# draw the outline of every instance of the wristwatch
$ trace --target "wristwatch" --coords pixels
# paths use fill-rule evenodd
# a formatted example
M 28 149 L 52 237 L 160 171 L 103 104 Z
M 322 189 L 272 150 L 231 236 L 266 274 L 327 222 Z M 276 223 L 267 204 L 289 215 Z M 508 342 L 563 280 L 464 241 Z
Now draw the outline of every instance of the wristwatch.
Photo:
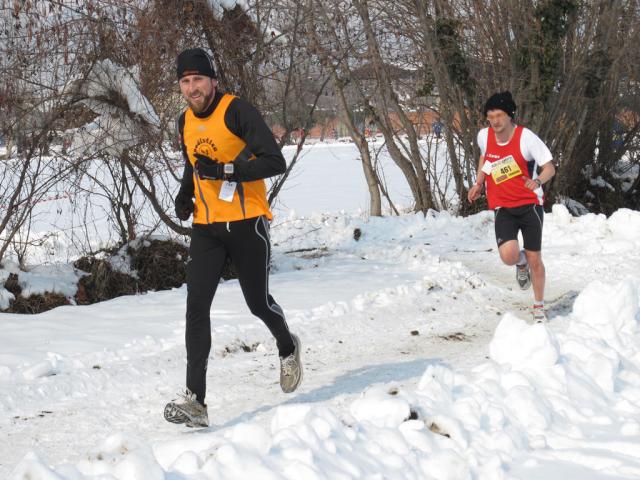
M 541 186 L 543 185 L 540 179 L 538 178 L 534 179 L 533 181 L 538 184 L 539 187 L 543 187 Z
M 234 173 L 234 165 L 231 161 L 230 163 L 225 163 L 223 166 L 223 171 L 224 175 L 227 179 L 233 175 Z

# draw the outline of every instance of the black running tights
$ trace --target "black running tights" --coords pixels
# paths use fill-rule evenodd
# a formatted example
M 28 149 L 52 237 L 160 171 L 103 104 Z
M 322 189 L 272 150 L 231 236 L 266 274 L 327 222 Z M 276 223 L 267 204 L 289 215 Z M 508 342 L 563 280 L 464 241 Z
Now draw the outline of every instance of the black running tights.
M 187 309 L 186 314 L 187 388 L 196 394 L 197 400 L 204 404 L 206 389 L 206 372 L 211 343 L 210 308 L 219 282 L 226 257 L 229 255 L 237 272 L 240 285 L 246 302 L 251 312 L 262 320 L 275 338 L 280 356 L 286 356 L 294 352 L 294 344 L 281 308 L 269 293 L 268 285 L 270 244 L 267 219 L 263 216 L 254 218 L 226 223 L 215 223 L 207 225 L 193 224 L 187 269 Z

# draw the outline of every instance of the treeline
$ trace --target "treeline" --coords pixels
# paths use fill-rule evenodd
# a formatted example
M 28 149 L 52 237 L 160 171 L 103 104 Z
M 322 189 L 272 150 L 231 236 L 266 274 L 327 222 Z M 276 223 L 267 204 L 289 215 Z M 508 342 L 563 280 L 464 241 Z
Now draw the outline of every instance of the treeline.
M 477 158 L 476 132 L 483 126 L 482 105 L 489 94 L 509 88 L 518 103 L 517 120 L 538 133 L 553 151 L 559 172 L 547 190 L 549 202 L 565 201 L 576 213 L 589 211 L 609 213 L 621 207 L 639 208 L 640 49 L 640 6 L 638 0 L 379 0 L 258 0 L 233 2 L 213 0 L 1 0 L 0 5 L 0 131 L 7 153 L 0 163 L 0 262 L 9 250 L 21 257 L 34 239 L 28 234 L 35 206 L 54 192 L 71 198 L 82 221 L 71 237 L 81 251 L 92 252 L 90 229 L 96 218 L 95 202 L 113 226 L 114 240 L 122 244 L 140 235 L 165 229 L 184 234 L 188 230 L 173 217 L 172 196 L 177 187 L 181 160 L 170 147 L 174 139 L 174 121 L 183 106 L 175 79 L 175 56 L 181 49 L 200 44 L 211 52 L 222 89 L 243 96 L 258 106 L 271 123 L 281 126 L 280 144 L 285 145 L 296 131 L 299 149 L 289 168 L 294 167 L 309 128 L 337 116 L 358 148 L 370 195 L 370 214 L 379 216 L 385 207 L 396 210 L 377 165 L 377 153 L 366 139 L 365 128 L 383 135 L 386 149 L 403 174 L 412 192 L 415 210 L 447 209 L 463 215 L 473 212 L 465 201 L 467 187 L 474 181 Z M 420 123 L 428 112 L 441 121 L 444 158 L 425 146 Z M 290 170 L 273 184 L 269 199 L 274 202 Z M 154 210 L 153 221 L 140 213 L 145 209 Z

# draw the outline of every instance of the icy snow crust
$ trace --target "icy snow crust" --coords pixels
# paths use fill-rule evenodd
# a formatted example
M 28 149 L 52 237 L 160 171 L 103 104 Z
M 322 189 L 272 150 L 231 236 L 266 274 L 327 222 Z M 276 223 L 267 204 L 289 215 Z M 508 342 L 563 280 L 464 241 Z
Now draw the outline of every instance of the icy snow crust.
M 291 329 L 299 334 L 304 345 L 305 381 L 298 392 L 286 397 L 277 386 L 277 351 L 265 327 L 246 310 L 237 281 L 222 283 L 212 309 L 213 347 L 208 370 L 208 405 L 212 427 L 195 431 L 163 422 L 162 407 L 183 386 L 185 361 L 183 340 L 185 288 L 117 299 L 89 307 L 64 307 L 36 316 L 2 315 L 0 346 L 0 434 L 6 447 L 0 450 L 0 476 L 19 479 L 216 479 L 220 478 L 301 479 L 374 478 L 397 479 L 619 479 L 640 477 L 640 345 L 639 212 L 621 210 L 608 219 L 600 214 L 573 218 L 561 205 L 545 217 L 544 253 L 547 269 L 550 324 L 529 324 L 531 293 L 516 290 L 513 270 L 500 264 L 494 247 L 492 214 L 487 212 L 463 219 L 445 213 L 369 219 L 358 215 L 318 215 L 283 218 L 272 227 L 275 269 L 271 281 L 272 294 L 285 309 Z M 355 227 L 363 231 L 359 242 L 352 239 Z M 243 345 L 256 347 L 246 354 Z

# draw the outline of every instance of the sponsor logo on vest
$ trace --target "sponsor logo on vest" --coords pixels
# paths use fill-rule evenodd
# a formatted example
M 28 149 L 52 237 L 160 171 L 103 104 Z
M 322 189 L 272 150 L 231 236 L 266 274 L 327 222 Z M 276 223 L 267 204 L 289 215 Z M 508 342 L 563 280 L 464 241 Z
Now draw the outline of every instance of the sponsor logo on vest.
M 215 153 L 218 149 L 214 142 L 208 138 L 201 138 L 197 140 L 194 150 L 194 154 L 198 154 L 205 155 L 212 159 L 215 157 Z

